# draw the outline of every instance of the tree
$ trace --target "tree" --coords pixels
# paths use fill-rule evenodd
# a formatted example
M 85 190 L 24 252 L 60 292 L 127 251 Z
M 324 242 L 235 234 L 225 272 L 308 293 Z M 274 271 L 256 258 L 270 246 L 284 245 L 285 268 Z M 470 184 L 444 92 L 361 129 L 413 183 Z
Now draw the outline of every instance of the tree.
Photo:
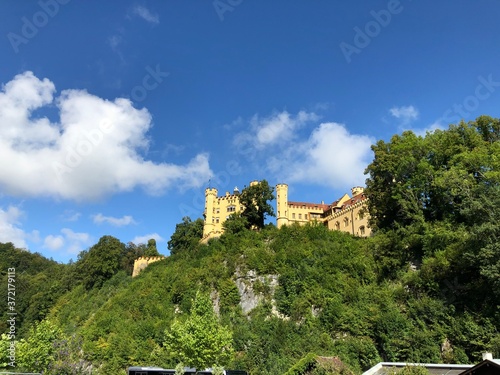
M 62 332 L 55 324 L 48 320 L 43 320 L 45 321 L 35 323 L 35 325 L 30 329 L 29 337 L 25 340 L 23 339 L 18 342 L 16 356 L 19 368 L 31 371 L 47 371 L 50 365 L 54 361 L 54 357 L 56 350 L 54 343 L 62 338 Z
M 170 251 L 171 255 L 174 255 L 185 250 L 189 250 L 194 248 L 199 242 L 203 235 L 203 228 L 204 224 L 203 220 L 199 218 L 193 222 L 191 218 L 186 216 L 182 218 L 182 222 L 176 225 L 175 231 L 168 242 L 168 248 Z
M 274 193 L 274 188 L 269 186 L 268 181 L 263 180 L 258 183 L 244 188 L 240 196 L 240 202 L 244 207 L 242 215 L 247 221 L 247 228 L 258 228 L 260 229 L 264 227 L 264 223 L 267 216 L 275 216 L 273 208 L 269 202 L 275 199 Z
M 217 365 L 225 365 L 230 358 L 232 353 L 232 333 L 230 329 L 221 325 L 215 315 L 210 297 L 197 291 L 195 299 L 192 305 L 189 317 L 183 322 L 176 319 L 170 328 L 165 331 L 166 338 L 164 344 L 168 351 L 178 360 L 188 365 L 197 369 L 203 369 Z
M 91 247 L 88 252 L 83 252 L 78 262 L 78 272 L 82 274 L 84 286 L 88 289 L 95 287 L 100 287 L 107 280 L 120 270 L 123 255 L 126 251 L 126 246 L 117 239 L 111 236 L 104 236 L 99 239 L 98 243 Z
M 150 257 L 154 256 L 158 256 L 160 255 L 157 249 L 156 244 L 156 240 L 152 238 L 148 240 L 147 247 L 145 252 L 144 255 Z
M 228 219 L 224 221 L 222 225 L 224 229 L 224 233 L 227 235 L 228 234 L 236 234 L 241 232 L 247 228 L 248 224 L 246 217 L 244 217 L 241 213 L 237 212 L 232 214 L 231 214 Z
M 366 170 L 368 174 L 366 194 L 369 198 L 370 224 L 378 234 L 374 250 L 383 270 L 394 270 L 394 264 L 403 265 L 415 260 L 423 265 L 420 275 L 425 278 L 423 283 L 453 292 L 445 285 L 454 279 L 460 286 L 460 292 L 467 295 L 469 305 L 488 309 L 488 302 L 500 295 L 500 247 L 497 243 L 500 239 L 500 158 L 500 120 L 484 115 L 473 121 L 452 125 L 446 130 L 437 130 L 422 137 L 409 132 L 393 136 L 389 142 L 380 141 L 372 147 L 375 157 Z

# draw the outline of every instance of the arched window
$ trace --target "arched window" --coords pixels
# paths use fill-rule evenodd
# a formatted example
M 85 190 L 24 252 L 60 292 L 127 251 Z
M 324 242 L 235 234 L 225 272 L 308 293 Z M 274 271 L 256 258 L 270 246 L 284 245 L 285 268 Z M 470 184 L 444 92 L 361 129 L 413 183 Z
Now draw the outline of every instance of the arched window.
M 335 230 L 340 230 L 340 224 L 338 220 L 335 224 Z
M 359 232 L 361 236 L 364 236 L 365 234 L 365 228 L 366 227 L 362 226 L 359 228 Z
M 346 216 L 346 219 L 345 217 L 343 221 L 344 223 L 344 227 L 347 228 L 349 224 L 349 220 Z

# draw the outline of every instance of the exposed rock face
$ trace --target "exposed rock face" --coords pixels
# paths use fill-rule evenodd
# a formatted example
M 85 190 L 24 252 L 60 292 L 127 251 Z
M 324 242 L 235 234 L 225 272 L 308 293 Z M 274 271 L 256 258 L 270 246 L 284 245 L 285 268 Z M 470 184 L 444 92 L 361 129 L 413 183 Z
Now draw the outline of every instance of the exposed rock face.
M 240 298 L 240 305 L 244 313 L 247 314 L 253 310 L 262 301 L 267 297 L 271 298 L 271 301 L 273 305 L 273 312 L 276 311 L 276 314 L 279 314 L 275 307 L 274 299 L 273 298 L 275 290 L 278 285 L 278 275 L 270 275 L 258 276 L 255 270 L 250 270 L 244 275 L 237 269 L 235 282 L 239 292 Z M 255 291 L 255 284 L 258 283 L 269 290 L 269 296 L 265 296 L 268 293 L 264 293 Z
M 445 338 L 445 339 L 441 346 L 441 356 L 444 362 L 447 363 L 452 363 L 453 357 L 453 348 L 448 338 Z
M 210 294 L 210 298 L 212 301 L 214 312 L 217 316 L 218 317 L 220 317 L 220 296 L 218 291 L 216 290 L 212 290 Z

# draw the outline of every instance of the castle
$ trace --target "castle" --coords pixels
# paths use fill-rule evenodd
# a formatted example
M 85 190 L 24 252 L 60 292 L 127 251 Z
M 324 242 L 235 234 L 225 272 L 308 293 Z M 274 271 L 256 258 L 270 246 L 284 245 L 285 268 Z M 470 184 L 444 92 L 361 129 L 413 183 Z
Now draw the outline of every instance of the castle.
M 167 258 L 164 256 L 155 256 L 151 257 L 140 257 L 134 260 L 134 266 L 133 270 L 132 277 L 135 277 L 150 264 L 164 259 Z
M 330 204 L 318 203 L 297 202 L 288 200 L 288 184 L 276 184 L 277 207 L 276 212 L 276 224 L 278 228 L 295 223 L 303 224 L 314 221 L 322 223 L 331 230 L 337 230 L 361 237 L 368 237 L 372 233 L 368 225 L 367 198 L 362 187 L 355 187 L 351 189 L 351 197 L 347 194 Z M 211 238 L 219 237 L 223 232 L 223 223 L 233 213 L 242 212 L 244 208 L 239 201 L 239 191 L 236 187 L 232 194 L 226 192 L 224 196 L 217 196 L 218 192 L 216 188 L 206 188 L 205 193 L 204 226 L 202 242 L 206 243 Z M 250 186 L 257 185 L 259 181 L 251 181 Z

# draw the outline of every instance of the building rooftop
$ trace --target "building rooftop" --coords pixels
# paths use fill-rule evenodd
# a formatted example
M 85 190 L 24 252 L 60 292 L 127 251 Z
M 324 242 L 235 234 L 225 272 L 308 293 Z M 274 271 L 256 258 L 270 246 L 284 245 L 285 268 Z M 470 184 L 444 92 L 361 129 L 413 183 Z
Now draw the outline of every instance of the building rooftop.
M 400 370 L 408 366 L 420 366 L 425 367 L 429 374 L 434 375 L 458 375 L 467 370 L 473 367 L 473 365 L 459 364 L 423 364 L 415 363 L 393 362 L 380 362 L 375 366 L 363 373 L 362 375 L 386 375 L 394 372 L 394 370 Z

